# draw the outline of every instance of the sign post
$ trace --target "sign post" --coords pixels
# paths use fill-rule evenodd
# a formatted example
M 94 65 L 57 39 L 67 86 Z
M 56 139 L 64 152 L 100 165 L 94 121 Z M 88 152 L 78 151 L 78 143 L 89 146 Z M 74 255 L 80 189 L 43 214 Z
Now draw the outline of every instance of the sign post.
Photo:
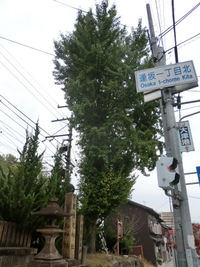
M 197 166 L 196 168 L 198 177 L 199 184 L 200 186 L 200 166 Z

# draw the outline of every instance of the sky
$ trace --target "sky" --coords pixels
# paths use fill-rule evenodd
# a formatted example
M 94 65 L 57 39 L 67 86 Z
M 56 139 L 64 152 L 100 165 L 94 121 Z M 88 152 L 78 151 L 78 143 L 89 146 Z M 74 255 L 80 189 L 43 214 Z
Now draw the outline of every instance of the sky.
M 88 0 L 62 0 L 58 1 L 50 0 L 20 0 L 16 1 L 10 0 L 0 0 L 0 7 L 0 126 L 0 155 L 11 154 L 18 157 L 17 149 L 22 149 L 26 135 L 26 130 L 33 132 L 34 124 L 38 121 L 41 128 L 40 143 L 40 151 L 45 150 L 44 163 L 47 169 L 52 165 L 54 154 L 57 146 L 67 142 L 68 127 L 67 120 L 71 114 L 66 105 L 63 93 L 59 85 L 56 85 L 52 73 L 54 69 L 53 61 L 54 55 L 54 49 L 53 40 L 59 40 L 60 33 L 72 32 L 79 8 L 87 12 L 91 7 L 94 11 L 94 5 L 100 1 Z M 143 0 L 137 1 L 123 0 L 109 1 L 110 5 L 115 3 L 121 20 L 121 24 L 125 24 L 130 31 L 131 27 L 137 28 L 138 20 L 142 18 L 142 25 L 148 28 L 148 23 L 145 4 L 149 3 L 151 8 L 156 36 L 168 29 L 172 24 L 171 0 L 159 0 L 151 1 Z M 176 27 L 179 62 L 193 60 L 197 74 L 200 78 L 200 41 L 199 24 L 200 8 L 199 6 L 183 20 Z M 146 178 L 139 173 L 131 198 L 134 201 L 152 208 L 158 212 L 170 211 L 171 207 L 169 198 L 165 195 L 163 190 L 158 187 L 156 169 Z M 182 105 L 181 111 L 174 109 L 177 121 L 184 116 L 188 116 L 194 144 L 195 151 L 183 153 L 184 173 L 196 172 L 196 166 L 200 166 L 200 143 L 199 139 L 200 125 L 200 114 L 190 115 L 200 110 L 200 103 L 195 103 Z M 188 197 L 190 208 L 192 222 L 200 222 L 200 212 L 198 206 L 200 202 L 199 185 L 187 185 Z M 175 59 L 173 50 L 174 42 L 173 31 L 169 31 L 158 43 L 163 46 L 166 52 L 167 64 L 175 64 Z M 174 0 L 175 6 L 175 20 L 177 21 L 198 4 L 198 0 L 187 1 L 187 5 L 183 5 L 184 0 Z M 77 162 L 79 158 L 79 152 L 76 142 L 76 133 L 73 132 L 72 161 L 75 167 L 73 174 L 73 183 L 76 184 L 78 178 L 77 173 Z M 181 93 L 181 102 L 199 100 L 200 88 L 196 88 Z M 197 174 L 185 175 L 186 183 L 198 182 Z M 50 138 L 51 135 L 67 135 L 63 137 Z

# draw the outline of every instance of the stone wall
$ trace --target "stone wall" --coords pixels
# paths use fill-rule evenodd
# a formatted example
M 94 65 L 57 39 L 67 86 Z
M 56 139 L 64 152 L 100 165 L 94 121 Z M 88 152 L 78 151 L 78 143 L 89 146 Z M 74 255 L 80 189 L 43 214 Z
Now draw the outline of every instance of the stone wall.
M 33 260 L 37 252 L 37 249 L 30 248 L 16 247 L 0 247 L 0 266 L 3 267 L 27 267 L 29 261 Z
M 141 260 L 140 259 L 128 258 L 126 259 L 122 260 L 124 261 L 116 262 L 118 261 L 113 262 L 113 263 L 112 267 L 142 267 L 144 266 Z

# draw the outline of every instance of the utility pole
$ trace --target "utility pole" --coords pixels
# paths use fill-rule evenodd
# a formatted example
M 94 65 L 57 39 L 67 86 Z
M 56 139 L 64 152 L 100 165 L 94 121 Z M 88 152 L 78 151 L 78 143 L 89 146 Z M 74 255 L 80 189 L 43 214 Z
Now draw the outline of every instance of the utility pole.
M 160 101 L 160 106 L 162 115 L 164 132 L 165 141 L 166 147 L 166 152 L 168 157 L 175 157 L 178 161 L 178 166 L 180 177 L 180 188 L 176 185 L 170 195 L 166 189 L 165 194 L 172 197 L 174 218 L 176 234 L 177 252 L 177 261 L 175 260 L 176 266 L 181 267 L 198 267 L 196 252 L 194 244 L 194 239 L 189 208 L 188 200 L 185 182 L 182 159 L 180 150 L 178 137 L 177 132 L 178 129 L 176 124 L 173 105 L 174 104 L 172 92 L 171 93 L 170 88 L 163 88 L 162 91 L 162 97 Z M 165 54 L 163 47 L 157 47 L 157 40 L 155 36 L 150 8 L 149 4 L 147 4 L 147 12 L 149 24 L 151 40 L 151 44 L 154 61 L 156 66 L 166 65 Z
M 70 172 L 71 157 L 72 137 L 72 128 L 71 123 L 69 129 L 69 134 L 67 134 L 69 137 L 68 141 L 67 139 L 68 143 L 67 150 L 67 154 L 65 154 L 65 165 L 66 163 L 65 171 L 65 175 L 69 174 Z M 58 104 L 58 108 L 65 108 L 69 106 L 59 106 Z M 68 120 L 67 118 L 62 118 L 64 119 L 56 120 L 54 121 Z
M 65 174 L 69 174 L 70 172 L 71 156 L 72 139 L 72 127 L 70 124 L 69 132 L 68 134 L 56 135 L 46 137 L 46 138 L 51 137 L 57 137 L 66 136 L 66 135 L 70 138 L 62 140 L 64 141 L 68 141 L 68 145 L 66 145 L 60 148 L 63 149 L 63 153 L 66 152 L 64 155 L 65 159 L 65 165 L 66 163 L 65 170 Z M 52 121 L 53 122 L 57 121 L 68 120 L 66 119 L 59 119 Z
M 71 146 L 72 140 L 72 126 L 70 125 L 69 133 L 69 137 L 68 148 L 66 158 L 66 171 L 69 175 L 70 171 L 70 167 L 71 155 L 71 148 L 72 144 Z

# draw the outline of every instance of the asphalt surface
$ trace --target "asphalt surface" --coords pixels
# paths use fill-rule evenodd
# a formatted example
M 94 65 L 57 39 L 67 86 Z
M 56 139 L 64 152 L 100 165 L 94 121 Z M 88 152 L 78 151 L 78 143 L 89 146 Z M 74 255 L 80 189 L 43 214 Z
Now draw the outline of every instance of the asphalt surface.
M 173 267 L 174 265 L 173 264 L 173 260 L 169 260 L 171 261 L 165 262 L 160 266 L 163 267 Z

